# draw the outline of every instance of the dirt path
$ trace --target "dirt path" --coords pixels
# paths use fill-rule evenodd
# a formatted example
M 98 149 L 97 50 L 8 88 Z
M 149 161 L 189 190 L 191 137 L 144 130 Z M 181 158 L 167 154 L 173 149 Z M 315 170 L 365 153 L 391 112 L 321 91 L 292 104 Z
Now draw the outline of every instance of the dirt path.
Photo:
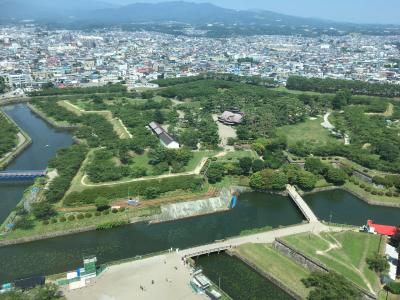
M 319 235 L 321 239 L 328 243 L 329 247 L 325 250 L 318 250 L 317 249 L 316 254 L 328 258 L 345 267 L 352 270 L 358 274 L 368 288 L 371 293 L 375 293 L 375 292 L 370 283 L 361 270 L 362 270 L 365 263 L 366 254 L 365 250 L 361 258 L 361 263 L 359 266 L 349 265 L 334 257 L 328 254 L 331 250 L 338 249 L 342 247 L 341 243 L 336 240 L 332 235 L 331 237 L 338 243 L 336 244 L 332 243 L 326 239 Z M 364 249 L 367 249 L 368 243 Z M 366 242 L 369 243 L 369 240 Z
M 166 178 L 177 177 L 188 175 L 199 175 L 203 167 L 208 159 L 208 157 L 204 157 L 194 171 L 172 174 L 167 174 L 156 176 L 152 176 L 136 178 L 124 181 L 111 182 L 105 183 L 101 183 L 97 184 L 87 183 L 87 176 L 86 174 L 82 177 L 81 182 L 82 185 L 86 187 L 110 186 L 127 183 L 143 181 Z
M 103 116 L 110 122 L 113 127 L 115 132 L 118 134 L 120 139 L 125 139 L 130 138 L 130 139 L 134 138 L 120 118 L 114 118 L 114 117 L 111 111 L 104 110 L 102 111 L 88 111 L 84 110 L 68 101 L 69 100 L 64 100 L 59 102 L 60 105 L 76 114 L 80 116 L 84 114 L 98 114 Z

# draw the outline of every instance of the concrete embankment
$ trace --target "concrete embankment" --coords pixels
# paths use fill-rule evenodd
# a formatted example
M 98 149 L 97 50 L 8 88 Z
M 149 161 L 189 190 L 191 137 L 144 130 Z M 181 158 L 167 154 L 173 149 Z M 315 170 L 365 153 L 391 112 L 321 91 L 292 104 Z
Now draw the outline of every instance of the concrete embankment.
M 41 111 L 31 104 L 29 103 L 27 103 L 27 105 L 33 113 L 34 113 L 40 117 L 48 123 L 54 127 L 59 129 L 70 130 L 78 128 L 80 126 L 76 125 L 66 124 L 60 123 L 51 118 Z
M 220 212 L 228 210 L 231 199 L 231 191 L 227 189 L 223 189 L 218 197 L 211 198 L 202 200 L 190 201 L 164 205 L 161 206 L 162 213 L 161 214 L 144 217 L 137 217 L 129 220 L 129 224 L 132 224 L 141 222 L 158 223 L 171 221 L 209 214 Z M 26 243 L 34 241 L 48 239 L 68 235 L 78 234 L 84 232 L 96 230 L 96 225 L 92 225 L 63 231 L 51 232 L 39 235 L 38 235 L 10 240 L 6 240 L 0 241 L 0 247 L 3 247 L 18 244 Z
M 231 192 L 227 189 L 223 189 L 220 193 L 218 197 L 193 201 L 182 202 L 164 205 L 161 206 L 162 213 L 155 218 L 151 223 L 163 222 L 193 217 L 197 216 L 202 215 L 210 214 L 219 212 L 229 210 L 229 206 L 231 201 L 232 196 Z

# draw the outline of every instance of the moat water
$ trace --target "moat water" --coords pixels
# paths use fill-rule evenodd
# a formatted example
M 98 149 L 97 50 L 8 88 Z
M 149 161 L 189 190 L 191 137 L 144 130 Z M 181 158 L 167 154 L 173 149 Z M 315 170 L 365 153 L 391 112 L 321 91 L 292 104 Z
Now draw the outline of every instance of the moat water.
M 6 106 L 2 108 L 4 112 L 14 120 L 32 139 L 32 144 L 11 163 L 6 169 L 7 171 L 20 170 L 42 170 L 46 168 L 49 160 L 55 156 L 57 150 L 70 146 L 73 142 L 71 133 L 57 130 L 48 124 L 43 120 L 37 116 L 24 104 L 17 104 L 19 105 Z M 23 192 L 33 183 L 28 181 L 26 182 L 8 183 L 0 182 L 0 223 L 2 223 L 16 205 L 21 199 Z
M 303 217 L 288 197 L 253 192 L 241 194 L 237 206 L 231 211 L 170 222 L 150 225 L 146 223 L 139 223 L 105 231 L 94 231 L 0 248 L 0 282 L 36 275 L 47 275 L 71 270 L 82 264 L 82 257 L 96 254 L 100 264 L 112 261 L 153 253 L 171 248 L 186 248 L 238 235 L 243 231 L 270 226 L 274 228 L 303 222 Z M 69 132 L 55 130 L 33 114 L 25 104 L 3 108 L 32 138 L 33 144 L 8 167 L 9 170 L 27 170 L 44 169 L 48 162 L 58 149 L 72 144 L 72 136 Z M 372 206 L 346 192 L 338 190 L 309 195 L 304 198 L 319 218 L 328 221 L 362 226 L 370 218 L 382 223 L 400 224 L 400 209 Z M 31 183 L 0 183 L 0 222 L 4 219 L 20 200 L 23 192 Z M 287 294 L 282 294 L 283 300 Z

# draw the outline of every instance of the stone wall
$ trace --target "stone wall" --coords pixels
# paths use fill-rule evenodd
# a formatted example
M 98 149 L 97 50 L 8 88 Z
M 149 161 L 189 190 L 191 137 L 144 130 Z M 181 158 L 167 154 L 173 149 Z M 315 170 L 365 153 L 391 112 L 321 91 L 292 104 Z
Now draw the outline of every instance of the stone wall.
M 294 249 L 281 240 L 280 239 L 276 239 L 273 244 L 274 248 L 279 252 L 292 259 L 304 267 L 313 272 L 329 272 L 329 269 L 324 265 L 315 261 L 304 254 Z
M 296 262 L 306 268 L 312 272 L 323 272 L 327 273 L 331 271 L 325 266 L 325 265 L 314 260 L 306 255 L 295 249 L 290 246 L 281 240 L 280 239 L 276 239 L 273 244 L 274 248 L 278 251 Z M 376 300 L 377 296 L 355 285 L 354 285 L 362 294 L 362 300 Z

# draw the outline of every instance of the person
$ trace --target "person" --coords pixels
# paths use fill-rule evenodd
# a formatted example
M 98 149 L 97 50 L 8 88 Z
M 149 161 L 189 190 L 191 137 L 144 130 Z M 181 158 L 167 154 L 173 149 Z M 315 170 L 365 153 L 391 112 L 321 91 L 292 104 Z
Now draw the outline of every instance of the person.
M 152 280 L 151 283 L 154 284 L 154 280 Z

